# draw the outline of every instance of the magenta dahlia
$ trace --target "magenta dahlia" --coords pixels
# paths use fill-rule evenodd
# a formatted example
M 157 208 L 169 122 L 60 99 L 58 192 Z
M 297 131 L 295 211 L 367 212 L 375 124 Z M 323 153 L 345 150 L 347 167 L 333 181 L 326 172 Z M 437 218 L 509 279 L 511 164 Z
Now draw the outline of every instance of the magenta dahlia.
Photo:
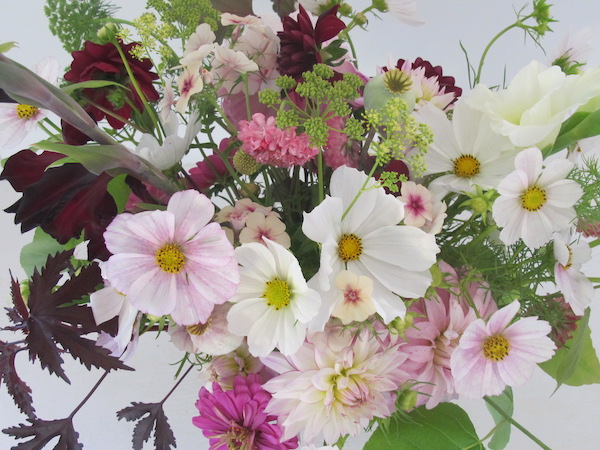
M 210 440 L 210 450 L 226 450 L 230 449 L 249 450 L 283 450 L 297 448 L 298 440 L 294 438 L 281 442 L 282 430 L 275 422 L 278 418 L 264 411 L 272 396 L 261 386 L 258 375 L 250 374 L 246 377 L 239 375 L 233 380 L 233 389 L 224 391 L 218 383 L 213 383 L 212 393 L 204 387 L 199 391 L 199 399 L 196 404 L 200 414 L 192 419 L 193 424 L 202 430 L 204 436 Z

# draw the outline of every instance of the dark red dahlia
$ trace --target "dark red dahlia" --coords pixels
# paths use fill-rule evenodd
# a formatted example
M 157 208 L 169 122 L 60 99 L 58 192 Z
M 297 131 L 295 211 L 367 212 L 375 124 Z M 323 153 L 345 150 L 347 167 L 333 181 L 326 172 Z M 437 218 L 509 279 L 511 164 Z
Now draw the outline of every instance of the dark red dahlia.
M 440 89 L 444 89 L 445 93 L 454 92 L 455 100 L 462 95 L 462 89 L 455 85 L 455 78 L 450 76 L 444 76 L 442 66 L 433 66 L 430 62 L 418 57 L 411 65 L 412 70 L 423 67 L 425 71 L 424 74 L 426 78 L 435 78 L 440 86 Z M 403 59 L 399 59 L 396 66 L 401 70 L 406 61 Z
M 283 19 L 283 31 L 278 33 L 280 40 L 280 52 L 277 59 L 277 68 L 280 74 L 287 75 L 298 79 L 304 71 L 310 71 L 315 64 L 324 62 L 321 54 L 322 44 L 338 35 L 346 26 L 336 15 L 339 5 L 333 7 L 319 16 L 315 26 L 313 27 L 310 16 L 300 4 L 296 21 L 288 16 Z
M 113 81 L 126 86 L 129 90 L 124 90 L 117 86 L 110 86 L 84 89 L 81 94 L 88 103 L 84 108 L 97 122 L 106 117 L 112 128 L 119 129 L 124 126 L 124 122 L 101 110 L 108 110 L 127 120 L 131 118 L 133 110 L 132 103 L 138 111 L 143 111 L 143 104 L 136 92 L 117 49 L 113 43 L 97 44 L 86 40 L 84 50 L 72 52 L 73 60 L 70 70 L 64 76 L 65 80 L 75 83 L 93 80 L 104 80 Z M 152 71 L 152 62 L 148 58 L 138 59 L 131 54 L 131 50 L 140 44 L 136 43 L 123 44 L 119 42 L 136 81 L 147 100 L 154 102 L 159 100 L 159 95 L 153 85 L 153 80 L 158 79 L 158 75 Z

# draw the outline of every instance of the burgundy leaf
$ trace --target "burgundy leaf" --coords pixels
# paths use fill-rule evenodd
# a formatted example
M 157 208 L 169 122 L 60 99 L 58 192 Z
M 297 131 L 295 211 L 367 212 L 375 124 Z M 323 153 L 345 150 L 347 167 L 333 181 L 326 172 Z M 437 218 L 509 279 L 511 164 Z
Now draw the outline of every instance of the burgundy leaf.
M 38 450 L 42 448 L 55 437 L 59 436 L 60 438 L 53 450 L 80 450 L 84 448 L 78 441 L 78 433 L 74 429 L 71 417 L 57 420 L 47 421 L 39 419 L 28 419 L 31 425 L 22 424 L 2 430 L 2 432 L 18 439 L 22 439 L 32 437 L 29 441 L 23 442 L 12 448 L 14 450 Z
M 132 402 L 132 406 L 127 407 L 117 412 L 117 416 L 119 420 L 124 419 L 128 421 L 140 421 L 135 425 L 132 442 L 134 450 L 142 450 L 144 442 L 148 441 L 153 430 L 154 430 L 155 442 L 154 440 L 156 450 L 169 450 L 176 447 L 176 441 L 163 409 L 162 403 L 150 403 Z
M 18 315 L 18 321 L 14 319 L 17 317 L 11 318 L 9 313 L 9 316 L 12 322 L 16 324 L 20 324 L 24 322 L 28 319 L 29 315 L 28 310 L 21 293 L 20 286 L 19 282 L 13 278 L 12 273 L 10 273 L 11 281 L 11 294 L 14 306 Z
M 6 385 L 8 393 L 13 399 L 19 410 L 32 419 L 36 417 L 30 387 L 21 380 L 16 371 L 15 364 L 15 357 L 19 349 L 17 346 L 0 341 L 0 384 L 3 380 Z
M 95 345 L 95 342 L 81 336 L 99 330 L 94 320 L 91 308 L 85 305 L 72 304 L 73 302 L 94 291 L 102 281 L 99 266 L 95 263 L 83 268 L 77 275 L 73 276 L 56 290 L 54 290 L 64 270 L 68 268 L 72 250 L 48 257 L 46 264 L 40 274 L 36 269 L 30 283 L 29 314 L 27 325 L 29 333 L 26 339 L 29 351 L 30 359 L 38 358 L 42 367 L 56 374 L 67 382 L 69 381 L 62 367 L 63 360 L 60 354 L 65 351 L 69 352 L 74 358 L 78 359 L 89 369 L 93 366 L 106 369 L 131 369 L 123 364 L 119 359 L 109 355 L 109 351 Z
M 346 28 L 345 23 L 337 17 L 337 12 L 339 8 L 339 4 L 331 8 L 327 11 L 320 15 L 315 27 L 315 40 L 319 45 L 333 38 Z
M 7 180 L 17 192 L 23 192 L 27 187 L 41 179 L 48 166 L 54 162 L 64 157 L 64 155 L 53 152 L 45 151 L 38 155 L 34 152 L 30 150 L 22 150 L 8 158 L 0 175 L 0 180 Z

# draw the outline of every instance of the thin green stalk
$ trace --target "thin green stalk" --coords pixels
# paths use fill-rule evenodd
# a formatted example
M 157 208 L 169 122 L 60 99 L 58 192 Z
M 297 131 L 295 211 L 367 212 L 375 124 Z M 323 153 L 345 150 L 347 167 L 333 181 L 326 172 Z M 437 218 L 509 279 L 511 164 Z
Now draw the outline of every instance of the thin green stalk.
M 505 419 L 522 432 L 544 450 L 552 450 L 535 436 L 511 417 L 501 408 L 492 400 L 488 397 L 484 397 L 484 400 L 493 408 Z
M 47 118 L 48 117 L 44 118 L 43 122 L 49 125 L 53 128 L 60 134 L 62 134 L 62 129 L 57 125 L 49 119 Z
M 325 196 L 324 191 L 324 182 L 323 177 L 324 173 L 323 162 L 323 152 L 321 148 L 317 156 L 318 181 L 318 202 L 319 204 L 323 201 Z

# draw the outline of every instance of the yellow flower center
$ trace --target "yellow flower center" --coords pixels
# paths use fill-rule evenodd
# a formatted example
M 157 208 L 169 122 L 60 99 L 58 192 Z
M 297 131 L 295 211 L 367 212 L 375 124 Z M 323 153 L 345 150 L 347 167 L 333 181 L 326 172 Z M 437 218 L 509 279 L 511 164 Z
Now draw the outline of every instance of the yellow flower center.
M 206 329 L 207 330 L 211 323 L 211 318 L 209 318 L 206 323 L 199 323 L 194 325 L 186 326 L 186 329 L 188 333 L 193 335 L 200 336 L 205 333 Z
M 174 274 L 179 273 L 185 264 L 185 256 L 178 244 L 170 243 L 171 244 L 166 244 L 159 249 L 155 254 L 156 261 L 158 265 L 163 271 Z
M 16 107 L 17 116 L 21 119 L 29 120 L 38 113 L 39 109 L 37 107 L 29 105 L 21 104 L 17 104 Z
M 539 187 L 534 185 L 534 186 L 528 188 L 520 197 L 521 206 L 525 209 L 531 212 L 539 210 L 546 202 L 547 198 L 545 190 L 544 190 Z
M 568 258 L 567 263 L 564 267 L 564 269 L 569 269 L 572 265 L 573 257 L 573 253 L 572 249 L 570 245 L 566 245 L 568 252 Z
M 290 288 L 288 283 L 276 277 L 273 280 L 266 283 L 266 288 L 263 297 L 267 300 L 267 304 L 277 310 L 286 307 L 290 304 L 291 296 Z
M 454 173 L 457 177 L 462 178 L 471 178 L 475 176 L 480 173 L 480 162 L 476 158 L 471 155 L 463 155 L 453 161 L 453 165 Z
M 362 243 L 361 239 L 357 236 L 353 234 L 343 234 L 338 242 L 338 255 L 342 261 L 346 262 L 351 261 L 358 260 L 362 252 Z
M 496 362 L 503 360 L 509 353 L 510 348 L 510 344 L 507 338 L 502 335 L 495 335 L 489 337 L 485 339 L 483 346 L 483 352 L 485 357 L 490 360 Z
M 388 91 L 395 94 L 401 94 L 406 92 L 410 89 L 412 85 L 412 81 L 410 75 L 406 72 L 395 68 L 386 72 L 384 76 L 384 84 Z

